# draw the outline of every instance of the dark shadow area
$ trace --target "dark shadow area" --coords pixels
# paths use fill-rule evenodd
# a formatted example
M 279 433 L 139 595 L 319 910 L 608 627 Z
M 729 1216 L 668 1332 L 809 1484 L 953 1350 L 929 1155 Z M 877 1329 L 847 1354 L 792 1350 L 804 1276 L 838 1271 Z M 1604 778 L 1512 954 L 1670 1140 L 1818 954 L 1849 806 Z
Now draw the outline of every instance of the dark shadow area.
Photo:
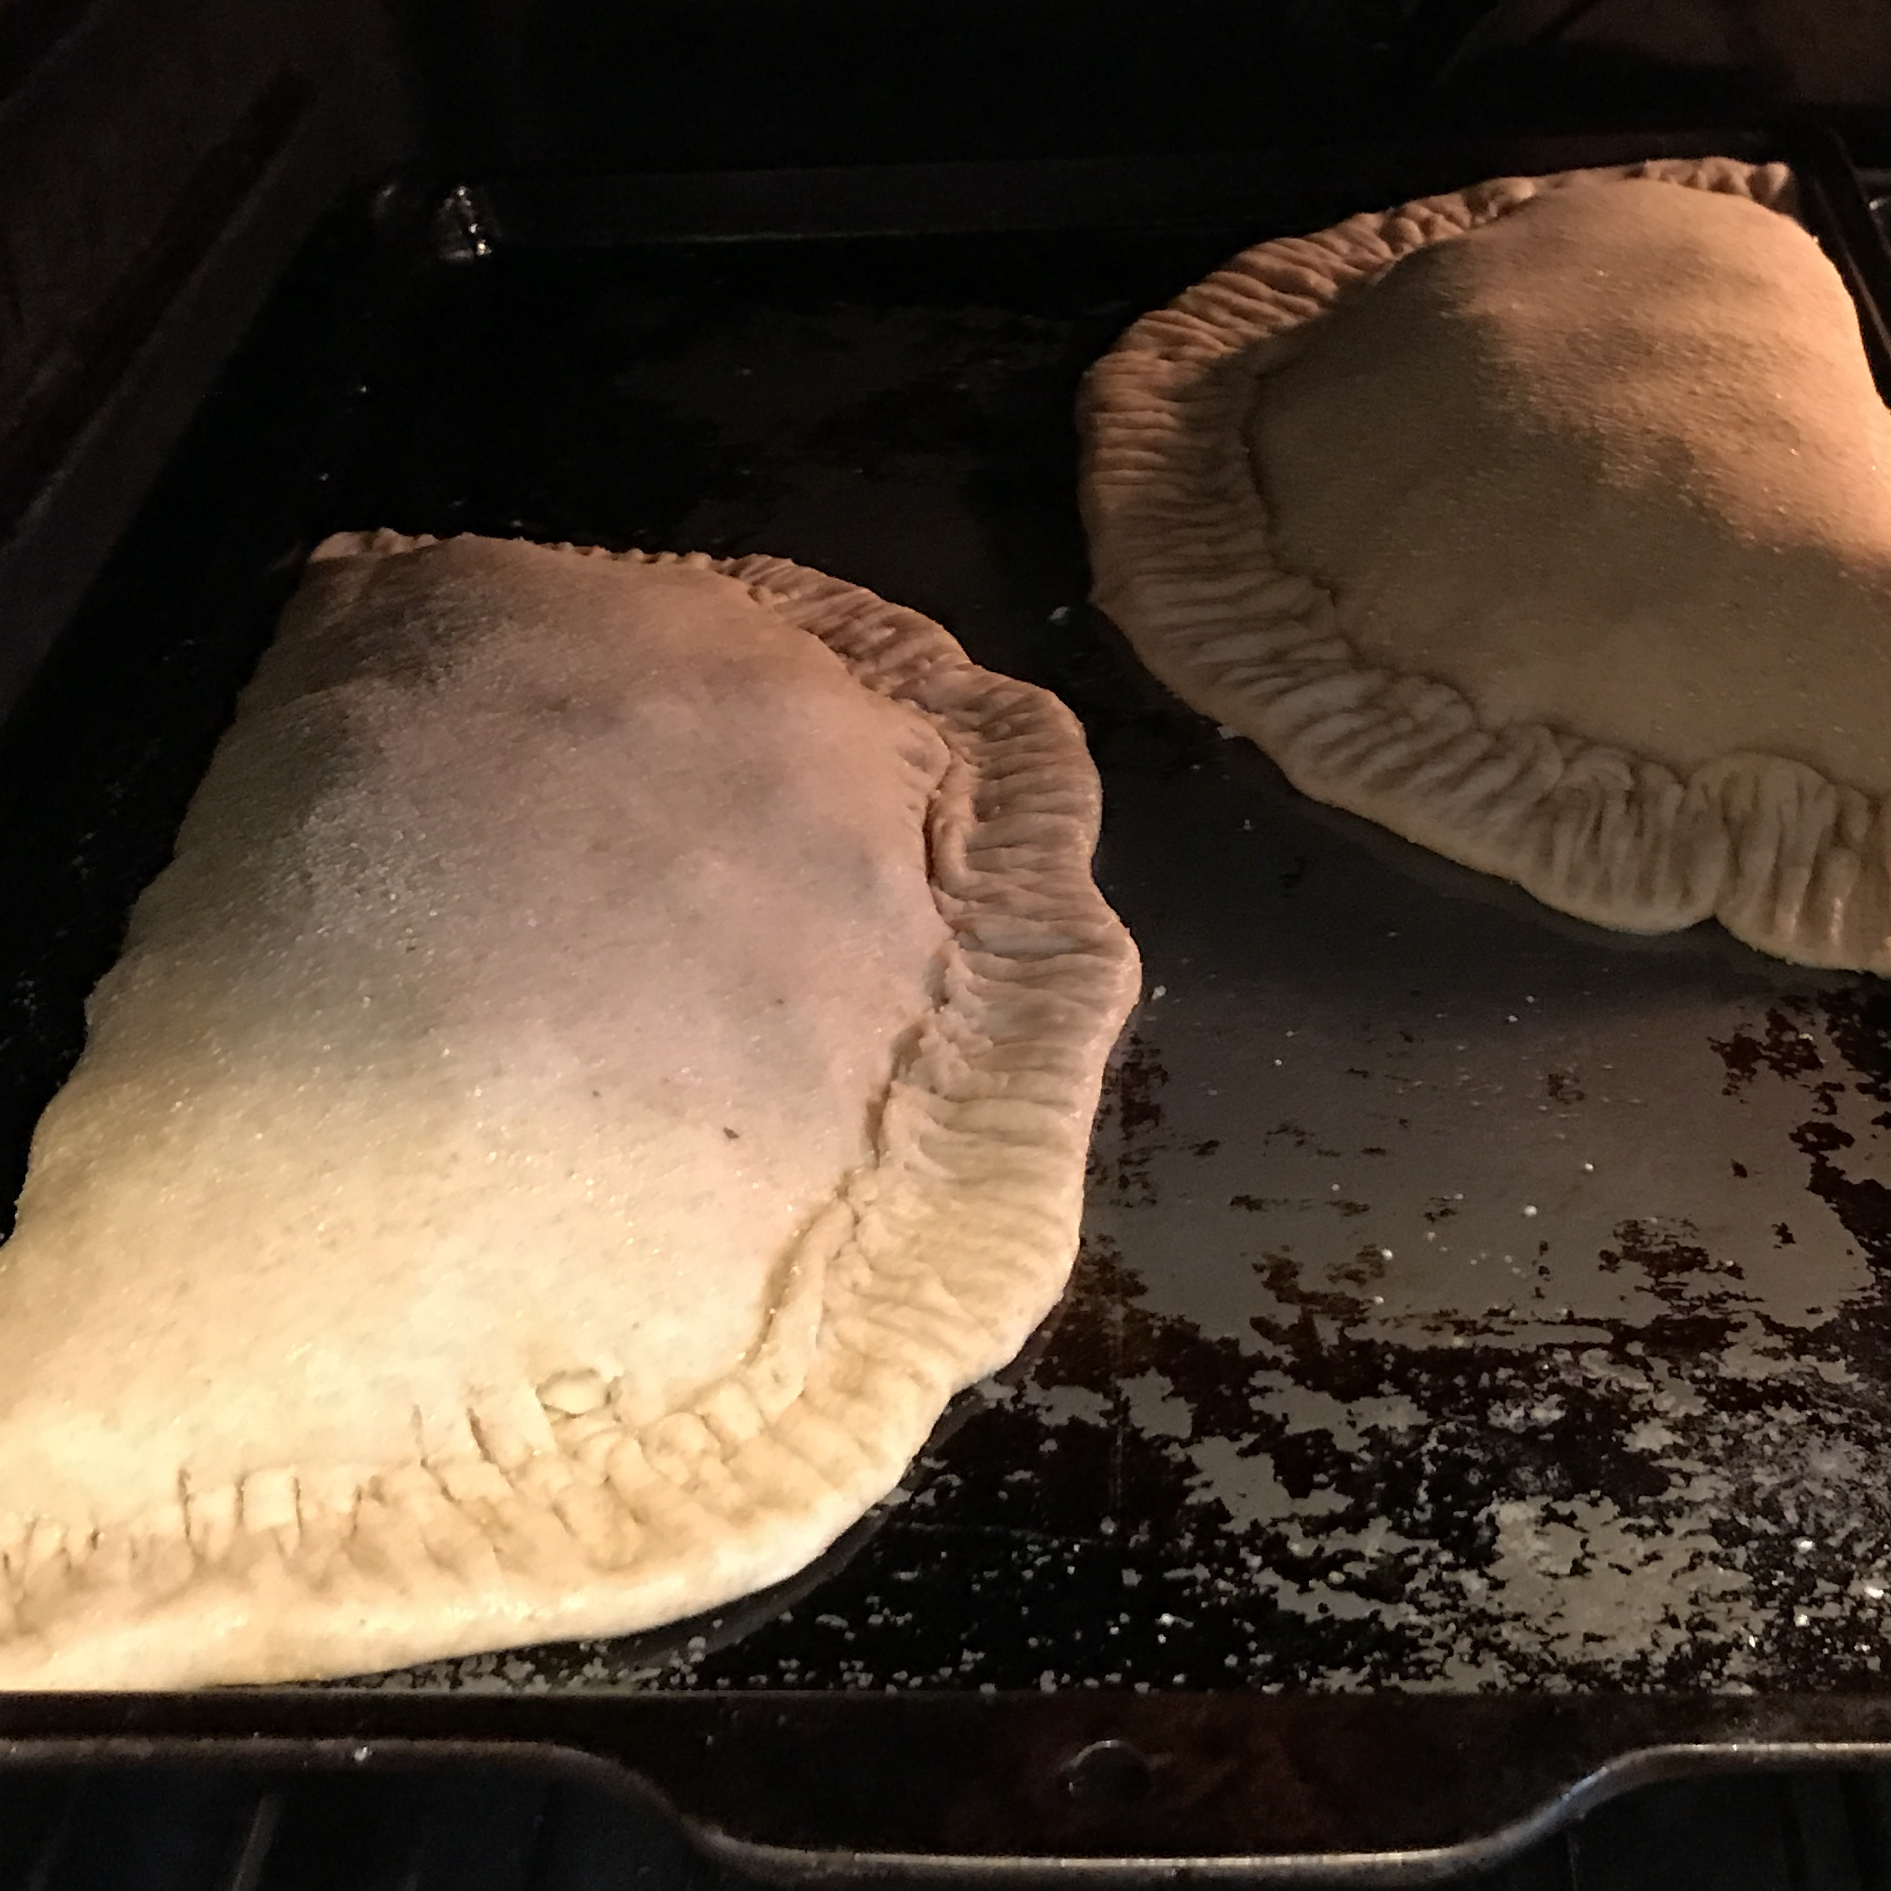
M 759 1891 L 767 1880 L 705 1856 L 658 1813 L 546 1765 L 368 1766 L 344 1772 L 210 1768 L 166 1763 L 137 1768 L 27 1766 L 0 1771 L 0 1891 Z M 1662 1784 L 1628 1793 L 1489 1872 L 1421 1880 L 1471 1891 L 1885 1891 L 1891 1884 L 1887 1847 L 1891 1775 L 1837 1772 L 1732 1776 Z M 842 1854 L 804 1883 L 898 1885 L 897 1873 L 863 1878 Z M 1339 1891 L 1390 1882 L 1342 1873 L 1317 1882 Z M 1249 1882 L 1270 1883 L 1264 1865 Z

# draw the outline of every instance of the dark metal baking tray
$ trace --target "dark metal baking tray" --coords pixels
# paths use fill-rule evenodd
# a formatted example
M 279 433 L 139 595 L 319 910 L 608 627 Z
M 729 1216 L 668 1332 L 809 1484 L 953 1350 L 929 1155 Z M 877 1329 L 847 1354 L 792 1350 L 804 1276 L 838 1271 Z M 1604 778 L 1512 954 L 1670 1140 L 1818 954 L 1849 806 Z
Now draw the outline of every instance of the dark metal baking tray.
M 295 268 L 0 745 L 0 1141 L 17 1182 L 31 1122 L 78 1048 L 83 1010 L 308 545 L 328 530 L 367 525 L 794 556 L 932 613 L 981 660 L 1055 688 L 1084 718 L 1107 792 L 1099 877 L 1143 946 L 1148 987 L 1115 1064 L 1093 1150 L 1083 1249 L 1067 1301 L 1017 1365 L 961 1399 L 899 1493 L 796 1584 L 669 1632 L 450 1662 L 332 1689 L 0 1701 L 11 1752 L 275 1752 L 352 1765 L 443 1743 L 534 1743 L 645 1783 L 721 1855 L 779 1875 L 894 1870 L 968 1878 L 1063 1870 L 1422 1879 L 1501 1855 L 1632 1779 L 1711 1766 L 1846 1763 L 1890 1750 L 1891 1493 L 1883 1479 L 1891 1371 L 1891 998 L 1878 981 L 1808 973 L 1756 957 L 1711 928 L 1656 942 L 1599 933 L 1291 794 L 1265 759 L 1165 697 L 1088 605 L 1069 413 L 1078 375 L 1132 318 L 1256 238 L 1493 173 L 1697 150 L 1792 157 L 1817 231 L 1862 297 L 1885 266 L 1855 181 L 1830 140 L 1802 131 L 1047 166 L 782 176 L 388 185 L 367 217 L 333 219 Z

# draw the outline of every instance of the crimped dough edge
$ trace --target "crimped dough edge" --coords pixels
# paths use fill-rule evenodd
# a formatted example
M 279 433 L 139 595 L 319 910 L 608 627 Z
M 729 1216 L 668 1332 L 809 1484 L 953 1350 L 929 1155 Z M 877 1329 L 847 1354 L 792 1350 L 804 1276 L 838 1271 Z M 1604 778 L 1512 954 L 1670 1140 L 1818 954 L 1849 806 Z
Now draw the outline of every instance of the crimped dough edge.
M 1486 727 L 1462 693 L 1441 681 L 1369 664 L 1340 632 L 1330 594 L 1278 562 L 1247 456 L 1245 423 L 1271 357 L 1342 298 L 1367 287 L 1406 254 L 1497 219 L 1538 195 L 1579 181 L 1648 179 L 1743 196 L 1790 216 L 1796 193 L 1787 167 L 1710 157 L 1505 178 L 1253 247 L 1136 325 L 1088 372 L 1078 407 L 1085 448 L 1080 492 L 1094 568 L 1093 596 L 1160 680 L 1188 703 L 1252 738 L 1308 796 L 1363 816 L 1462 864 L 1513 880 L 1548 905 L 1618 930 L 1661 934 L 1714 917 L 1741 941 L 1804 965 L 1891 972 L 1891 827 L 1880 799 L 1778 755 L 1733 752 L 1682 776 L 1659 762 L 1539 723 Z
M 864 686 L 916 708 L 944 738 L 952 758 L 928 817 L 933 892 L 952 935 L 942 996 L 896 1071 L 881 1112 L 875 1161 L 851 1175 L 800 1242 L 791 1273 L 816 1291 L 786 1294 L 751 1358 L 684 1409 L 638 1425 L 603 1403 L 572 1413 L 554 1385 L 538 1388 L 544 1423 L 512 1428 L 475 1417 L 478 1458 L 302 1473 L 291 1465 L 249 1474 L 239 1485 L 197 1491 L 180 1475 L 177 1500 L 124 1526 L 70 1533 L 49 1520 L 0 1515 L 0 1688 L 167 1688 L 350 1675 L 493 1649 L 654 1628 L 753 1593 L 800 1571 L 897 1484 L 952 1394 L 1010 1360 L 1061 1295 L 1076 1247 L 1086 1153 L 1106 1057 L 1140 987 L 1136 948 L 1090 877 L 1101 795 L 1079 724 L 1048 691 L 975 667 L 947 631 L 922 615 L 779 557 L 622 553 L 560 545 L 561 554 L 717 571 L 832 650 Z M 393 556 L 438 541 L 378 531 L 329 539 L 314 557 Z

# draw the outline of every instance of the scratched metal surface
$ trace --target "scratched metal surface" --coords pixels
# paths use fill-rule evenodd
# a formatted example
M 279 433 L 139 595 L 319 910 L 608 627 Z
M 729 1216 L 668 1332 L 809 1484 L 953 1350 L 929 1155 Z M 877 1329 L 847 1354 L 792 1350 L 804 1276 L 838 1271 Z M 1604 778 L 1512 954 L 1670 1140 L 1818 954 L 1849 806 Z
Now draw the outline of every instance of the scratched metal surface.
M 1166 698 L 1087 606 L 1068 411 L 1078 374 L 1127 322 L 1261 231 L 795 244 L 499 262 L 441 274 L 344 402 L 318 397 L 288 348 L 221 396 L 243 450 L 217 449 L 149 520 L 99 598 L 99 655 L 70 682 L 85 715 L 49 721 L 1 843 L 0 1148 L 17 1179 L 28 1125 L 78 1047 L 82 1007 L 283 589 L 294 548 L 333 528 L 374 525 L 793 555 L 937 615 L 979 659 L 1054 687 L 1083 715 L 1106 786 L 1100 878 L 1143 946 L 1148 991 L 1123 1043 L 1096 1134 L 1083 1250 L 1066 1304 L 1013 1370 L 962 1399 L 898 1495 L 795 1585 L 672 1632 L 413 1669 L 381 1684 L 444 1689 L 1413 1686 L 1762 1689 L 1878 1683 L 1891 1587 L 1891 1499 L 1882 1470 L 1891 1396 L 1891 993 L 1875 982 L 1810 975 L 1757 958 L 1711 930 L 1650 944 L 1594 932 L 1291 794 L 1265 759 Z M 327 426 L 343 443 L 278 503 Z
M 1875 982 L 1811 975 L 1758 958 L 1711 929 L 1655 944 L 1598 933 L 1296 797 L 1260 755 L 1165 698 L 1086 604 L 1068 412 L 1077 374 L 1131 316 L 1213 264 L 1244 232 L 1191 237 L 847 244 L 481 267 L 446 277 L 371 391 L 353 456 L 329 483 L 320 524 L 487 531 L 795 556 L 938 616 L 978 659 L 1055 687 L 1085 717 L 1106 789 L 1100 879 L 1141 943 L 1148 976 L 1098 1123 L 1082 1254 L 1066 1305 L 1015 1368 L 964 1397 L 899 1494 L 802 1581 L 736 1610 L 651 1636 L 441 1664 L 384 1678 L 388 1687 L 1544 1687 L 1761 1689 L 1876 1682 L 1891 1601 L 1891 1499 L 1883 1478 L 1891 1375 L 1891 996 Z

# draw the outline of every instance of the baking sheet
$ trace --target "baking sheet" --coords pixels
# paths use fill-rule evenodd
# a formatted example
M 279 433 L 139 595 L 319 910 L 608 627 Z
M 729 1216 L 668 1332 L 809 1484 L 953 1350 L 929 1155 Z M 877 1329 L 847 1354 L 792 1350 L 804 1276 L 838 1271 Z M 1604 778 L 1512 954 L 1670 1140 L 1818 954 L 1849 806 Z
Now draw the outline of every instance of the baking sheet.
M 34 814 L 7 842 L 7 1121 L 18 1170 L 28 1123 L 77 1046 L 82 995 L 106 961 L 304 546 L 329 530 L 369 526 L 788 556 L 880 591 L 945 622 L 976 659 L 1056 689 L 1084 719 L 1106 788 L 1099 879 L 1143 948 L 1147 989 L 1115 1061 L 1093 1152 L 1082 1252 L 1067 1301 L 1017 1366 L 963 1397 L 896 1497 L 786 1590 L 656 1635 L 471 1658 L 349 1685 L 366 1693 L 1242 1692 L 1379 1690 L 1724 1697 L 1729 1740 L 1744 1696 L 1879 1687 L 1891 1599 L 1891 1500 L 1882 1471 L 1891 1376 L 1891 995 L 1878 981 L 1811 974 L 1752 955 L 1712 928 L 1653 943 L 1598 932 L 1294 795 L 1260 754 L 1165 697 L 1088 604 L 1069 412 L 1079 373 L 1134 318 L 1252 239 L 1297 225 L 1278 177 L 1264 219 L 1188 227 L 509 249 L 423 272 L 345 391 L 285 382 L 283 363 L 334 329 L 334 307 L 238 373 L 0 763 Z M 353 307 L 318 261 L 307 293 Z
M 637 1683 L 684 1687 L 1752 1686 L 1873 1679 L 1891 1584 L 1891 1503 L 1879 1474 L 1886 1361 L 1878 1261 L 1891 1230 L 1891 1005 L 1875 982 L 1814 976 L 1749 954 L 1712 929 L 1653 943 L 1593 931 L 1293 794 L 1256 750 L 1166 700 L 1086 603 L 1068 415 L 1076 375 L 1129 318 L 1227 247 L 1125 266 L 1120 241 L 1060 257 L 989 242 L 621 261 L 560 274 L 554 315 L 533 272 L 454 283 L 441 334 L 475 353 L 428 377 L 412 437 L 428 443 L 467 419 L 466 393 L 514 380 L 507 406 L 541 437 L 522 452 L 514 420 L 484 468 L 507 486 L 583 425 L 560 491 L 466 494 L 425 512 L 387 486 L 357 516 L 410 529 L 489 529 L 795 557 L 914 605 L 949 625 L 976 659 L 1056 688 L 1084 717 L 1106 785 L 1100 881 L 1143 947 L 1147 991 L 1118 1057 L 1097 1138 L 1075 1290 L 1031 1362 L 980 1393 L 853 1553 L 800 1600 L 727 1642 L 713 1620 L 679 1643 L 486 1657 L 408 1676 L 413 1685 Z

